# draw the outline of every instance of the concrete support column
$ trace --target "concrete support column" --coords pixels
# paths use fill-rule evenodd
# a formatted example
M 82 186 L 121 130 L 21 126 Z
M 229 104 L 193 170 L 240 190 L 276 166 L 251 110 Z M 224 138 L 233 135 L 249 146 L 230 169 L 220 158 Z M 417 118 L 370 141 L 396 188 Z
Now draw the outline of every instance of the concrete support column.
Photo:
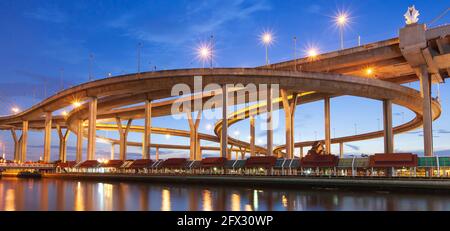
M 324 112 L 325 128 L 324 126 L 325 132 L 325 142 L 326 154 L 331 154 L 331 132 L 330 125 L 331 121 L 330 114 L 330 97 L 325 97 L 324 100 Z
M 254 156 L 256 155 L 255 150 L 255 120 L 254 116 L 251 115 L 250 118 L 250 156 Z
M 77 135 L 76 152 L 76 162 L 78 163 L 82 161 L 83 143 L 83 128 L 84 130 L 83 124 L 83 120 L 78 120 L 77 123 Z
M 14 128 L 13 128 L 11 129 L 10 129 L 14 144 L 14 161 L 20 161 L 20 142 L 21 138 L 22 137 L 18 138 L 16 132 Z
M 159 147 L 156 147 L 155 152 L 155 159 L 158 160 L 159 160 Z
M 285 134 L 286 144 L 286 150 L 287 156 L 285 156 L 289 159 L 293 159 L 294 157 L 294 126 L 295 110 L 298 97 L 298 93 L 296 92 L 292 93 L 292 99 L 290 100 L 287 98 L 289 97 L 288 93 L 285 89 L 281 89 L 281 94 L 284 112 L 285 112 L 285 128 L 286 136 Z
M 300 158 L 303 158 L 304 153 L 303 152 L 303 147 L 298 148 L 300 149 Z
M 267 106 L 267 151 L 266 155 L 268 156 L 272 156 L 273 154 L 273 133 L 272 114 L 272 99 L 273 91 L 272 93 L 272 88 L 269 84 L 267 91 L 266 108 Z
M 151 131 L 152 111 L 152 103 L 150 100 L 146 100 L 145 103 L 145 112 L 144 131 L 143 140 L 142 145 L 143 143 L 142 152 L 142 158 L 145 159 L 150 159 L 151 141 Z
M 114 160 L 115 156 L 115 144 L 113 143 L 111 143 L 110 155 L 110 159 L 113 160 Z
M 384 131 L 384 152 L 387 153 L 393 153 L 393 138 L 392 117 L 392 101 L 388 99 L 384 100 L 383 101 L 383 111 Z
M 200 149 L 200 142 L 198 134 L 198 128 L 200 123 L 201 115 L 202 111 L 200 109 L 197 113 L 197 115 L 194 123 L 192 116 L 190 109 L 187 113 L 188 121 L 190 129 L 190 160 L 201 160 Z
M 21 155 L 20 160 L 21 162 L 25 162 L 26 161 L 27 153 L 27 145 L 28 135 L 29 123 L 27 120 L 23 120 L 25 121 L 22 121 L 22 132 L 21 149 Z
M 47 163 L 50 162 L 51 150 L 51 141 L 52 123 L 52 112 L 45 112 L 45 121 L 44 128 L 45 126 L 44 137 L 44 152 L 43 161 Z
M 92 97 L 89 103 L 89 113 L 88 134 L 88 143 L 87 156 L 87 160 L 93 160 L 95 159 L 96 141 L 96 128 L 97 108 L 97 99 L 96 97 Z
M 228 147 L 227 149 L 228 141 L 228 130 L 227 132 L 228 125 L 227 116 L 228 96 L 228 87 L 225 83 L 222 87 L 222 127 L 220 141 L 220 147 L 221 157 L 223 157 L 227 158 L 228 156 Z
M 70 130 L 68 129 L 67 128 L 65 132 L 62 131 L 62 129 L 58 123 L 57 126 L 56 124 L 59 140 L 59 160 L 63 162 L 66 162 L 67 160 L 67 141 L 70 134 Z
M 340 143 L 339 144 L 340 154 L 340 158 L 343 158 L 344 152 L 344 143 L 342 142 Z
M 119 159 L 125 161 L 127 157 L 127 138 L 129 130 L 131 126 L 133 120 L 131 119 L 129 119 L 125 128 L 123 128 L 121 119 L 117 117 L 116 120 L 117 125 L 120 139 L 120 146 Z
M 421 90 L 423 97 L 423 120 L 424 154 L 426 156 L 433 156 L 433 142 L 432 125 L 432 121 L 431 98 L 431 77 L 429 74 L 426 66 L 421 66 L 420 71 Z

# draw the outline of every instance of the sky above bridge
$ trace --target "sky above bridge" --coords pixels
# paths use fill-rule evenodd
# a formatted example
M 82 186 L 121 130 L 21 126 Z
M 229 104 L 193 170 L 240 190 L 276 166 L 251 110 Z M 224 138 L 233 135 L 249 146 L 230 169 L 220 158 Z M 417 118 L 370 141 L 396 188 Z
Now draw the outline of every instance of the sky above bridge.
M 1 0 L 0 8 L 0 115 L 11 114 L 11 107 L 25 109 L 62 89 L 89 81 L 89 72 L 94 79 L 137 72 L 138 46 L 141 51 L 141 71 L 202 67 L 202 63 L 196 57 L 196 48 L 213 34 L 215 43 L 214 67 L 253 67 L 263 65 L 265 61 L 265 51 L 259 40 L 260 34 L 266 30 L 272 31 L 276 40 L 269 50 L 269 59 L 271 63 L 288 60 L 294 58 L 293 37 L 297 37 L 297 55 L 303 57 L 309 48 L 316 47 L 320 53 L 339 50 L 339 32 L 334 23 L 334 16 L 340 11 L 348 12 L 351 20 L 343 35 L 345 47 L 357 46 L 359 35 L 362 44 L 397 37 L 398 30 L 405 25 L 403 16 L 408 6 L 415 5 L 421 14 L 419 23 L 429 23 L 450 5 L 448 0 L 386 1 L 376 0 L 354 1 L 313 0 L 257 1 L 230 0 L 188 1 L 113 1 L 79 0 L 75 1 Z M 332 138 L 368 132 L 381 128 L 382 111 L 381 102 L 348 96 L 332 99 Z M 298 107 L 296 112 L 295 131 L 295 141 L 324 138 L 323 102 L 316 102 Z M 450 97 L 448 84 L 441 84 L 440 89 L 443 114 L 434 124 L 434 143 L 437 154 L 450 154 L 450 112 L 448 108 Z M 421 129 L 395 136 L 395 151 L 410 151 L 421 154 L 423 145 Z M 347 143 L 344 151 L 349 154 L 370 154 L 383 151 L 382 139 Z M 43 152 L 43 132 L 31 131 L 29 145 L 29 159 L 39 159 Z M 413 114 L 406 109 L 394 105 L 393 114 L 394 126 L 413 119 Z M 171 118 L 156 118 L 152 124 L 157 127 L 171 127 L 175 124 L 177 129 L 188 129 L 187 120 L 177 123 Z M 248 141 L 248 120 L 232 126 L 229 130 L 232 136 Z M 189 145 L 189 139 L 154 135 L 152 142 Z M 12 158 L 13 146 L 9 131 L 1 131 L 0 139 L 6 146 L 7 159 Z M 275 130 L 275 144 L 284 144 L 284 127 L 281 121 L 281 126 Z M 58 159 L 58 138 L 56 132 L 52 135 L 52 160 Z M 215 121 L 203 120 L 200 125 L 200 132 L 212 134 L 210 127 Z M 109 157 L 109 145 L 99 143 L 97 152 L 100 157 Z M 75 136 L 69 137 L 68 159 L 74 159 Z M 265 131 L 257 128 L 257 144 L 265 145 Z M 185 155 L 183 151 L 161 150 L 162 155 L 178 156 Z M 140 148 L 129 148 L 130 158 L 139 158 Z M 449 14 L 431 26 L 450 22 Z M 140 141 L 142 135 L 130 134 L 130 141 Z M 111 138 L 118 137 L 114 132 L 98 132 Z M 338 154 L 338 145 L 333 145 L 332 151 Z M 433 86 L 433 95 L 437 97 L 437 86 Z M 417 89 L 417 83 L 407 85 Z M 202 145 L 216 145 L 203 141 Z

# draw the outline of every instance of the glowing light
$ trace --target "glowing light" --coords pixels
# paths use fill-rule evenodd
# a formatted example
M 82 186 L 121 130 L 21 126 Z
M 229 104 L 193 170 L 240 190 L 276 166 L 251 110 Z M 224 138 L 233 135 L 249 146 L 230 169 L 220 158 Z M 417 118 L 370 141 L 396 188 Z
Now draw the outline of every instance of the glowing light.
M 268 46 L 272 44 L 274 40 L 274 38 L 271 32 L 267 31 L 265 32 L 263 32 L 263 33 L 260 37 L 261 42 L 266 46 Z
M 345 26 L 347 24 L 348 20 L 348 15 L 345 13 L 340 13 L 336 16 L 335 20 L 338 26 Z
M 72 102 L 72 106 L 75 108 L 77 108 L 81 106 L 81 102 L 80 102 L 77 100 Z
M 372 75 L 374 71 L 373 68 L 369 68 L 371 67 L 367 68 L 366 67 L 365 73 L 368 75 Z
M 64 110 L 63 110 L 61 114 L 64 116 L 67 116 L 68 114 L 68 112 Z
M 21 110 L 17 107 L 14 107 L 10 110 L 14 113 L 17 113 Z
M 313 58 L 317 57 L 318 53 L 318 50 L 315 48 L 309 48 L 307 52 L 308 57 L 312 57 Z

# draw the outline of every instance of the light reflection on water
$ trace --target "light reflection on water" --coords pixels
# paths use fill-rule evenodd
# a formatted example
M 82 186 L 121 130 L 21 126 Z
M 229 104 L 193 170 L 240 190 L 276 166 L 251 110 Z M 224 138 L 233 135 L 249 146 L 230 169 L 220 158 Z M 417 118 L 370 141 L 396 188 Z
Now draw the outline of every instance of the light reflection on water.
M 78 211 L 93 210 L 109 211 L 114 210 L 148 210 L 165 211 L 204 210 L 208 211 L 219 210 L 245 211 L 272 210 L 422 210 L 450 210 L 450 195 L 444 194 L 419 194 L 390 192 L 355 192 L 336 190 L 302 189 L 294 190 L 267 188 L 235 187 L 225 186 L 205 186 L 135 183 L 78 181 L 51 179 L 20 179 L 3 177 L 0 181 L 0 210 L 10 211 L 17 210 L 74 210 Z

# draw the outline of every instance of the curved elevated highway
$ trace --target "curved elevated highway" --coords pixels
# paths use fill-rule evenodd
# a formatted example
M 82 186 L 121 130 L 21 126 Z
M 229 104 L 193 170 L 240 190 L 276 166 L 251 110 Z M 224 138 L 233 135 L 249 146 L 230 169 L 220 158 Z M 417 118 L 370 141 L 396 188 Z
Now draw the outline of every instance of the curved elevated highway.
M 431 121 L 437 119 L 441 113 L 441 107 L 438 101 L 431 97 L 430 87 L 432 83 L 442 83 L 448 76 L 450 68 L 450 26 L 427 29 L 423 24 L 413 24 L 400 29 L 400 37 L 366 45 L 320 55 L 254 68 L 182 69 L 124 75 L 89 82 L 64 90 L 21 112 L 10 116 L 0 117 L 0 129 L 11 130 L 15 143 L 15 161 L 26 161 L 28 129 L 44 130 L 44 162 L 50 162 L 50 135 L 53 129 L 58 130 L 61 148 L 58 159 L 66 161 L 65 144 L 69 131 L 77 135 L 77 161 L 84 159 L 95 159 L 95 145 L 97 138 L 120 146 L 120 159 L 126 159 L 126 149 L 127 145 L 142 146 L 142 158 L 150 158 L 150 147 L 190 149 L 190 159 L 201 159 L 201 150 L 219 150 L 221 156 L 231 158 L 231 151 L 240 152 L 243 156 L 248 152 L 252 155 L 263 154 L 270 155 L 274 154 L 290 158 L 294 157 L 294 147 L 310 146 L 315 141 L 293 142 L 293 124 L 296 105 L 321 100 L 325 102 L 325 141 L 327 153 L 332 143 L 340 143 L 384 137 L 386 153 L 393 153 L 393 134 L 407 131 L 424 126 L 424 149 L 426 155 L 432 155 L 432 130 Z M 364 134 L 330 139 L 330 98 L 348 95 L 364 97 L 383 101 L 384 129 Z M 275 108 L 284 109 L 286 116 L 286 144 L 278 147 L 273 147 L 272 131 L 268 132 L 267 147 L 255 146 L 254 123 L 254 116 L 258 114 L 271 114 Z M 191 112 L 198 113 L 201 108 L 194 106 L 196 101 L 203 106 L 208 104 L 221 109 L 223 117 L 217 122 L 214 129 L 215 135 L 202 134 L 197 131 L 200 118 L 192 118 Z M 190 130 L 184 131 L 171 128 L 157 128 L 151 124 L 151 118 L 173 114 L 172 105 L 177 102 L 192 105 L 175 112 L 189 115 L 185 122 L 189 124 Z M 252 121 L 250 143 L 228 137 L 227 127 L 248 118 Z M 172 145 L 153 144 L 150 139 L 151 133 L 190 137 L 190 145 Z M 392 128 L 392 103 L 405 107 L 415 113 L 415 118 L 408 122 Z M 201 88 L 214 83 L 215 88 L 205 91 L 173 98 L 172 89 L 177 84 L 183 84 L 191 89 L 196 89 L 196 76 L 202 76 Z M 243 94 L 246 103 L 253 104 L 237 112 L 229 113 L 224 104 L 231 105 L 240 104 L 229 96 Z M 115 140 L 97 136 L 96 130 L 114 130 L 119 132 L 121 139 Z M 143 143 L 127 141 L 128 132 L 143 132 Z M 422 89 L 418 91 L 401 85 L 400 84 L 420 80 Z M 220 147 L 200 147 L 200 139 L 220 143 Z M 83 157 L 82 141 L 84 137 L 88 139 L 87 156 Z M 131 121 L 144 118 L 145 126 L 133 126 Z M 67 115 L 56 115 L 57 111 L 72 109 Z M 264 100 L 258 99 L 260 95 L 269 95 Z M 263 88 L 258 84 L 267 84 L 269 88 Z M 252 85 L 257 86 L 257 92 L 253 91 Z M 17 130 L 22 130 L 20 137 Z

